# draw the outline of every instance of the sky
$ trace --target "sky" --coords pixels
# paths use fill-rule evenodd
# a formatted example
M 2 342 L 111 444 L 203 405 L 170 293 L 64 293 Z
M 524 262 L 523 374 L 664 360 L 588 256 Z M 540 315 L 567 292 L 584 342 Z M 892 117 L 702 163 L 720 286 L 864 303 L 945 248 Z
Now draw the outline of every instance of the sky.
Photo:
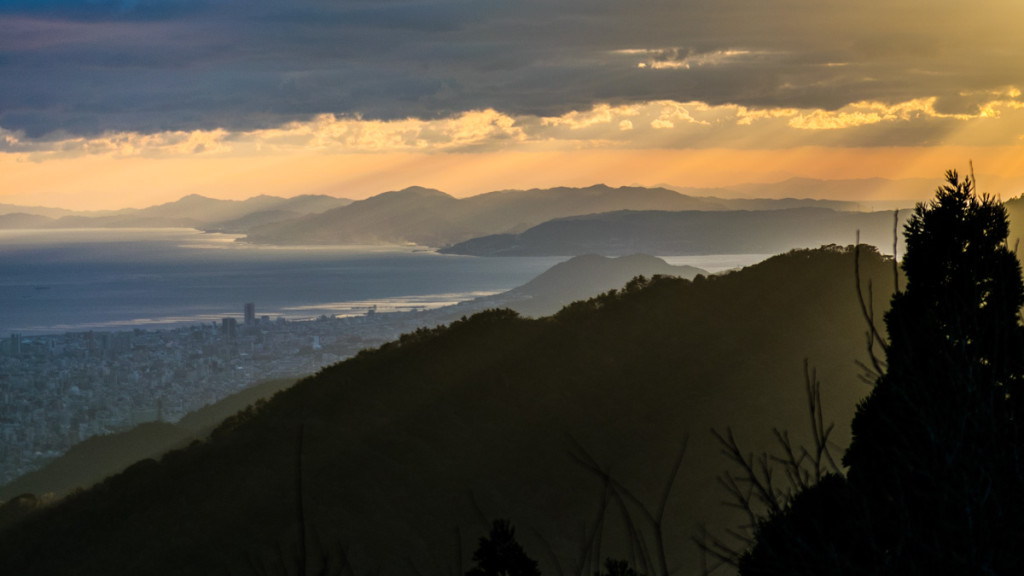
M 710 187 L 793 178 L 940 178 L 946 169 L 976 166 L 980 182 L 1024 182 L 1024 35 L 1019 34 L 1024 5 L 1014 0 L 556 0 L 0 0 L 0 203 L 94 209 L 149 206 L 194 193 L 221 198 L 317 193 L 356 199 L 417 184 L 463 196 L 508 188 L 636 184 Z M 1008 183 L 1003 195 L 1022 193 Z

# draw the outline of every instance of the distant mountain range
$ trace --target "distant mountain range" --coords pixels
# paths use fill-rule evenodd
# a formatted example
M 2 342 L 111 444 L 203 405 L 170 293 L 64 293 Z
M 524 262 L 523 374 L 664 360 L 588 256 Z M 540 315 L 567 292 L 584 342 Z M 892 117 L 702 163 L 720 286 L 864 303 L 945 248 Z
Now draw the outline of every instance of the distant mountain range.
M 913 206 L 916 198 L 927 198 L 929 192 L 933 191 L 938 183 L 933 179 L 916 178 L 895 180 L 879 178 L 845 179 L 832 179 L 826 180 L 809 178 L 794 177 L 779 182 L 739 184 L 717 189 L 707 189 L 670 186 L 668 187 L 684 194 L 697 194 L 722 195 L 732 198 L 812 198 L 842 201 L 856 198 L 861 210 L 870 211 L 890 210 L 898 208 L 907 208 Z M 751 205 L 745 209 L 758 209 Z
M 417 187 L 382 194 L 319 214 L 250 229 L 246 241 L 270 244 L 345 244 L 408 243 L 434 247 L 439 247 L 498 232 L 516 232 L 555 218 L 620 210 L 726 210 L 744 208 L 770 210 L 797 205 L 853 210 L 860 206 L 855 203 L 813 200 L 738 200 L 689 196 L 663 188 L 623 187 L 619 188 L 598 185 L 585 188 L 558 188 L 539 190 L 497 191 L 459 199 L 437 190 Z
M 347 562 L 352 574 L 372 570 L 388 574 L 461 573 L 492 518 L 511 518 L 523 547 L 552 575 L 577 561 L 588 531 L 602 525 L 601 557 L 630 558 L 622 535 L 634 527 L 651 543 L 652 529 L 629 500 L 602 500 L 610 486 L 576 462 L 590 459 L 654 510 L 684 439 L 689 438 L 681 472 L 670 493 L 664 527 L 670 565 L 682 575 L 699 571 L 699 555 L 689 539 L 702 521 L 716 534 L 747 519 L 719 503 L 724 497 L 715 477 L 729 468 L 709 430 L 731 427 L 743 449 L 756 454 L 774 444 L 772 428 L 789 429 L 796 445 L 806 442 L 805 359 L 818 371 L 827 419 L 836 421 L 834 441 L 840 455 L 857 402 L 869 391 L 856 361 L 865 362 L 864 321 L 853 284 L 854 253 L 837 247 L 783 254 L 737 272 L 717 276 L 630 283 L 615 293 L 570 305 L 553 316 L 529 321 L 506 311 L 488 311 L 440 328 L 419 330 L 298 382 L 269 401 L 236 414 L 189 447 L 137 463 L 101 484 L 31 513 L 0 531 L 0 574 L 194 575 L 198 566 L 208 573 L 294 573 L 303 549 L 310 550 L 308 570 L 319 573 L 324 558 Z M 892 264 L 869 250 L 860 257 L 862 280 L 873 284 L 878 318 L 892 289 Z
M 861 242 L 891 249 L 893 241 L 909 214 L 909 210 L 900 211 L 895 222 L 893 212 L 843 212 L 820 208 L 794 208 L 765 211 L 621 211 L 564 218 L 548 221 L 518 234 L 499 234 L 472 239 L 439 250 L 444 253 L 483 256 L 513 256 L 572 255 L 594 252 L 609 255 L 622 255 L 640 252 L 663 255 L 683 255 L 741 253 L 773 254 L 796 248 L 809 248 L 829 244 L 847 245 L 855 242 L 859 230 Z
M 246 242 L 283 245 L 324 244 L 411 244 L 440 248 L 475 238 L 503 233 L 516 234 L 553 219 L 625 210 L 644 211 L 770 211 L 808 207 L 825 208 L 837 211 L 865 210 L 866 204 L 848 201 L 805 198 L 731 198 L 710 196 L 709 192 L 752 195 L 762 186 L 776 196 L 785 188 L 785 183 L 733 189 L 686 189 L 692 195 L 665 188 L 591 186 L 587 187 L 497 191 L 458 199 L 438 190 L 416 187 L 380 194 L 358 202 L 326 196 L 299 196 L 291 198 L 260 196 L 243 201 L 219 200 L 196 195 L 150 208 L 100 212 L 76 213 L 54 209 L 0 205 L 0 228 L 143 227 L 192 227 L 207 231 L 246 234 Z M 794 191 L 811 196 L 815 182 L 826 192 L 833 193 L 834 183 L 801 180 L 793 182 Z M 842 189 L 854 191 L 859 181 L 865 191 L 876 190 L 880 183 L 874 180 L 844 181 Z
M 57 209 L 0 205 L 0 229 L 25 228 L 116 228 L 139 227 L 188 227 L 225 232 L 242 232 L 250 220 L 263 224 L 278 219 L 297 218 L 309 213 L 316 213 L 348 204 L 350 200 L 321 195 L 307 195 L 285 198 L 262 195 L 241 201 L 215 199 L 197 195 L 188 195 L 176 201 L 146 208 L 98 212 L 75 212 Z

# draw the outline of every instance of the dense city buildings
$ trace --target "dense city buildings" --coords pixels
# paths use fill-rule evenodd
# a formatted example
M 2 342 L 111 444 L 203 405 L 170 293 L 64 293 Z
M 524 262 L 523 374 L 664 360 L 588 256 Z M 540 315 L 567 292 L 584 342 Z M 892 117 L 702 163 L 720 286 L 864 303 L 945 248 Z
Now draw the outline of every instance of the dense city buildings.
M 473 303 L 421 312 L 379 313 L 371 307 L 365 315 L 344 318 L 324 317 L 307 321 L 272 320 L 267 316 L 256 319 L 254 304 L 245 304 L 242 324 L 232 317 L 213 323 L 173 329 L 100 332 L 91 331 L 41 336 L 11 335 L 0 349 L 0 485 L 39 467 L 88 437 L 125 430 L 139 423 L 159 420 L 174 422 L 186 414 L 263 380 L 305 375 L 422 326 L 438 325 L 473 311 Z

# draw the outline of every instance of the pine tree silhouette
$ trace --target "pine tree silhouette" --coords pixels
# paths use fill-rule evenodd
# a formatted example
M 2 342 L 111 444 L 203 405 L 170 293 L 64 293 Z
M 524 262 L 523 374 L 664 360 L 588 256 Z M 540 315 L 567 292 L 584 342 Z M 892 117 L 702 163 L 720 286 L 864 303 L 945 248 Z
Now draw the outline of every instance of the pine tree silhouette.
M 918 206 L 906 228 L 907 252 L 903 262 L 908 288 L 895 296 L 885 320 L 889 335 L 886 373 L 880 376 L 871 395 L 860 406 L 852 424 L 853 440 L 844 459 L 852 486 L 868 501 L 877 549 L 886 550 L 901 573 L 938 573 L 955 568 L 967 571 L 1018 568 L 1022 521 L 1008 515 L 1019 517 L 1022 483 L 1018 443 L 1020 388 L 1024 370 L 1024 346 L 1018 314 L 1024 298 L 1020 264 L 1006 243 L 1009 227 L 1005 208 L 992 198 L 976 196 L 972 180 L 950 171 L 932 203 Z
M 757 526 L 755 547 L 739 562 L 744 576 L 760 574 L 1014 574 L 1024 568 L 1024 447 L 1020 444 L 1024 371 L 1024 341 L 1019 312 L 1024 300 L 1024 285 L 1016 255 L 1007 247 L 1008 219 L 1004 207 L 992 198 L 975 194 L 973 181 L 950 170 L 932 202 L 918 205 L 905 229 L 907 252 L 902 263 L 907 279 L 906 290 L 896 293 L 884 321 L 889 335 L 884 369 L 870 395 L 860 404 L 852 424 L 853 439 L 843 461 L 848 468 L 847 477 L 831 476 L 796 497 L 787 509 Z

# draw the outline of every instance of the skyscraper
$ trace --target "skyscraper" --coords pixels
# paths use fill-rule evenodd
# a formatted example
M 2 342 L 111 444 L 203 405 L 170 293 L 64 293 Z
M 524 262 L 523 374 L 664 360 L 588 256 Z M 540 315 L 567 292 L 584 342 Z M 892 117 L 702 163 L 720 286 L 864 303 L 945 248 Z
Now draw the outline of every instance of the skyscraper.
M 226 337 L 230 339 L 234 339 L 237 334 L 237 322 L 236 318 L 227 317 L 229 318 L 223 318 L 221 324 L 221 328 L 222 334 Z
M 254 303 L 244 303 L 244 321 L 245 325 L 250 326 L 255 325 L 256 321 L 255 307 Z

